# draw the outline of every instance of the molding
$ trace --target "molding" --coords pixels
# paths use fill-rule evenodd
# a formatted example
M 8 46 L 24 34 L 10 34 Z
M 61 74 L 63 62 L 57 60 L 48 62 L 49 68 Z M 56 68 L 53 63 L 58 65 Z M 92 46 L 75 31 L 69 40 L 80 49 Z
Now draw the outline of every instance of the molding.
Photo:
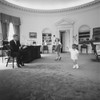
M 52 13 L 59 13 L 72 11 L 81 9 L 93 6 L 97 4 L 100 4 L 100 0 L 97 0 L 96 2 L 96 0 L 92 2 L 78 6 L 69 8 L 62 9 L 48 10 L 44 10 L 32 9 L 19 6 L 9 3 L 8 2 L 3 0 L 4 1 L 0 0 L 0 4 L 7 6 L 11 8 L 23 11 L 33 13 L 49 13 L 47 14 Z
M 64 18 L 62 19 L 55 23 L 57 24 L 54 25 L 58 26 L 61 26 L 72 25 L 75 23 L 73 20 L 66 18 Z

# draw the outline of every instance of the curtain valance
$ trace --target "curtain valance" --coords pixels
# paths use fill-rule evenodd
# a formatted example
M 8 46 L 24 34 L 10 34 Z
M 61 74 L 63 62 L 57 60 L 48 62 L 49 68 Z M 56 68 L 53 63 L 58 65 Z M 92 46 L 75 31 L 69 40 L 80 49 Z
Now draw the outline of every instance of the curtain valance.
M 15 25 L 20 25 L 21 24 L 20 19 L 20 18 L 12 16 L 11 18 L 11 22 Z
M 9 15 L 1 13 L 0 14 L 0 19 L 2 23 L 10 23 L 10 22 L 14 24 L 15 25 L 20 25 L 21 24 L 20 19 L 19 17 L 16 17 Z

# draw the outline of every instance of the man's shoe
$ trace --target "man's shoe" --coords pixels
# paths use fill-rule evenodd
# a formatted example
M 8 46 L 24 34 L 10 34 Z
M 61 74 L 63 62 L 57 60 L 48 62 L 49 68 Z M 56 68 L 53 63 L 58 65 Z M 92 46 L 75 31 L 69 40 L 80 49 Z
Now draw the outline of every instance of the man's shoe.
M 20 68 L 22 67 L 18 64 L 17 67 Z
M 75 67 L 77 66 L 73 65 L 73 69 L 77 68 Z
M 24 63 L 19 64 L 22 66 L 24 66 Z
M 61 57 L 59 57 L 59 60 L 61 60 Z
M 77 70 L 79 67 L 79 65 L 77 63 L 76 66 Z

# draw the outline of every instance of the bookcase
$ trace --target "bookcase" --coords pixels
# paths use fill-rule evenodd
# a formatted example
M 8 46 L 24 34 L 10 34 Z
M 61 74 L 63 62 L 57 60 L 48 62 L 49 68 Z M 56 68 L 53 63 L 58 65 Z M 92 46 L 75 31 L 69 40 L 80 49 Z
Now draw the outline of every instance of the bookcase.
M 87 32 L 79 32 L 79 44 L 83 44 L 85 42 L 83 41 L 88 41 L 90 37 L 90 32 L 89 31 Z
M 51 45 L 52 41 L 52 34 L 50 33 L 42 33 L 42 42 L 43 44 L 46 40 L 47 45 Z
M 93 37 L 92 37 L 95 43 L 96 42 L 100 42 L 100 27 L 95 27 L 97 28 L 93 28 Z

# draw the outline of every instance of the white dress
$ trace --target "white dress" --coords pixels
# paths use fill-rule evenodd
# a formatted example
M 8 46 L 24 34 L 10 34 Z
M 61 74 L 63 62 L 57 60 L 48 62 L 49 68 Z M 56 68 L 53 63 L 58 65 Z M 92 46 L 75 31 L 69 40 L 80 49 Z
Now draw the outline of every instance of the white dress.
M 73 60 L 77 60 L 78 59 L 79 51 L 76 49 L 69 49 L 71 56 L 72 61 Z

